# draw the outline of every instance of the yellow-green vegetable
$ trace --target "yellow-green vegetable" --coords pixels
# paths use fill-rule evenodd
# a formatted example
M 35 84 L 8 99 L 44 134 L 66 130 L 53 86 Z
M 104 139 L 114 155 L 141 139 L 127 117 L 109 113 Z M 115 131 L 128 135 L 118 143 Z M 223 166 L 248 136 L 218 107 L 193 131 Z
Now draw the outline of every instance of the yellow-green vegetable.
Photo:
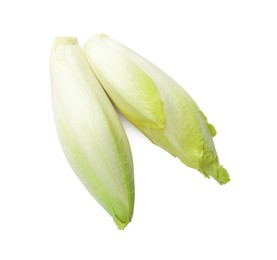
M 69 163 L 76 174 L 87 189 L 93 196 L 112 217 L 119 229 L 123 229 L 131 220 L 133 214 L 134 200 L 133 162 L 129 145 L 125 132 L 113 107 L 103 89 L 95 77 L 81 49 L 78 45 L 76 38 L 68 37 L 61 37 L 55 39 L 50 56 L 50 65 L 52 92 L 52 102 L 54 117 L 59 138 L 64 152 Z
M 105 35 L 101 34 L 93 37 L 87 42 L 84 49 L 87 58 L 94 72 L 101 84 L 122 114 L 146 136 L 153 142 L 181 160 L 186 165 L 196 169 L 202 173 L 207 177 L 212 176 L 219 184 L 225 184 L 230 180 L 227 172 L 219 163 L 218 156 L 216 152 L 212 138 L 216 134 L 216 130 L 212 125 L 208 123 L 206 117 L 186 91 L 164 72 L 148 61 L 131 50 Z

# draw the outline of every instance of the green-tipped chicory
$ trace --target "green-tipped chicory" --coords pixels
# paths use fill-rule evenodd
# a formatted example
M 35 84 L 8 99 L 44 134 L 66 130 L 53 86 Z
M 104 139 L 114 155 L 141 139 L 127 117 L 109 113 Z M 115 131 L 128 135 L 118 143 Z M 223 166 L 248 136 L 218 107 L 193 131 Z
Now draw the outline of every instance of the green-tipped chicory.
M 215 149 L 212 137 L 216 134 L 215 128 L 208 122 L 206 117 L 194 101 L 185 90 L 164 72 L 148 61 L 123 45 L 103 34 L 92 37 L 87 43 L 84 49 L 88 60 L 95 74 L 102 85 L 121 113 L 145 135 L 153 142 L 181 160 L 185 164 L 190 167 L 195 168 L 207 177 L 212 176 L 219 184 L 226 184 L 229 180 L 228 172 L 219 164 L 218 156 Z
M 55 39 L 50 56 L 50 65 L 52 92 L 52 103 L 55 121 L 58 134 L 63 150 L 69 163 L 78 177 L 87 189 L 93 196 L 112 217 L 119 229 L 123 229 L 131 220 L 133 213 L 134 199 L 133 163 L 129 144 L 125 132 L 113 107 L 110 101 L 94 75 L 82 51 L 77 42 L 77 38 L 67 37 L 60 37 Z

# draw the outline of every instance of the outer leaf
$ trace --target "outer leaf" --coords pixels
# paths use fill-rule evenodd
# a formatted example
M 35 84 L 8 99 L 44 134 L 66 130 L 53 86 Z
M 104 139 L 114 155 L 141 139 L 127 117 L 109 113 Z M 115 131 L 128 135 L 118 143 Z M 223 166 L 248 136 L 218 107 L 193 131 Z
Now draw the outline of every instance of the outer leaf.
M 160 98 L 156 84 L 147 73 L 146 73 L 123 52 L 115 51 L 108 41 L 103 42 L 107 37 L 102 35 L 93 42 L 93 46 L 89 44 L 86 45 L 86 51 L 90 54 L 93 58 L 93 62 L 92 64 L 94 72 L 96 72 L 105 88 L 108 92 L 116 104 L 120 103 L 121 111 L 132 123 L 138 126 L 145 126 L 151 129 L 160 129 L 164 127 L 165 123 L 165 117 L 162 100 Z M 94 62 L 98 66 L 93 66 Z M 115 90 L 114 86 L 117 86 Z
M 58 134 L 62 147 L 68 161 L 76 174 L 87 189 L 93 196 L 112 217 L 119 229 L 123 229 L 131 220 L 133 212 L 134 198 L 133 166 L 131 153 L 128 141 L 125 132 L 113 107 L 105 93 L 92 72 L 86 59 L 77 43 L 77 38 L 56 38 L 53 45 L 50 56 L 50 62 L 52 93 L 52 102 L 55 121 Z
M 173 155 L 178 157 L 181 161 L 190 167 L 197 169 L 207 177 L 211 176 L 217 180 L 221 185 L 229 181 L 229 176 L 227 172 L 219 163 L 217 155 L 212 138 L 216 134 L 216 130 L 212 125 L 208 123 L 206 117 L 186 91 L 161 70 L 151 63 L 131 50 L 110 38 L 102 34 L 93 37 L 85 44 L 85 53 L 92 68 L 101 84 L 120 111 L 128 119 L 150 139 L 154 143 L 158 145 Z M 165 124 L 156 124 L 160 127 L 153 127 L 149 125 L 147 120 L 141 120 L 135 117 L 133 111 L 140 113 L 146 118 L 165 118 Z M 153 93 L 144 91 L 144 95 L 141 95 L 139 99 L 137 94 L 142 90 L 152 89 L 155 85 L 157 92 Z M 149 106 L 156 108 L 156 100 L 161 100 L 162 105 L 162 109 L 148 110 Z M 151 79 L 151 83 L 142 79 L 146 76 Z

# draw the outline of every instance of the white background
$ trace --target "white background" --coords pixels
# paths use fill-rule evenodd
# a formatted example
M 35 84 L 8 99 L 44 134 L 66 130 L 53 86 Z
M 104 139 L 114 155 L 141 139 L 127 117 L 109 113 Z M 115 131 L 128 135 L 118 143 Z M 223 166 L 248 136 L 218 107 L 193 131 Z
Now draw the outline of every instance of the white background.
M 131 1 L 84 0 L 72 1 L 16 1 L 10 0 L 0 2 L 0 161 L 0 259 L 162 259 L 225 259 L 277 259 L 277 197 L 276 142 L 277 32 L 277 10 L 276 1 L 235 0 L 231 1 L 153 1 L 149 0 Z M 135 166 L 136 200 L 133 220 L 124 231 L 119 231 L 108 214 L 99 206 L 80 183 L 65 160 L 56 135 L 51 108 L 48 57 L 54 36 L 77 36 L 81 45 L 93 35 L 102 32 L 125 44 L 163 69 L 187 90 L 219 131 L 215 141 L 221 162 L 230 173 L 231 183 L 221 186 L 182 164 L 178 160 L 152 144 L 133 127 L 123 120 L 132 148 Z

